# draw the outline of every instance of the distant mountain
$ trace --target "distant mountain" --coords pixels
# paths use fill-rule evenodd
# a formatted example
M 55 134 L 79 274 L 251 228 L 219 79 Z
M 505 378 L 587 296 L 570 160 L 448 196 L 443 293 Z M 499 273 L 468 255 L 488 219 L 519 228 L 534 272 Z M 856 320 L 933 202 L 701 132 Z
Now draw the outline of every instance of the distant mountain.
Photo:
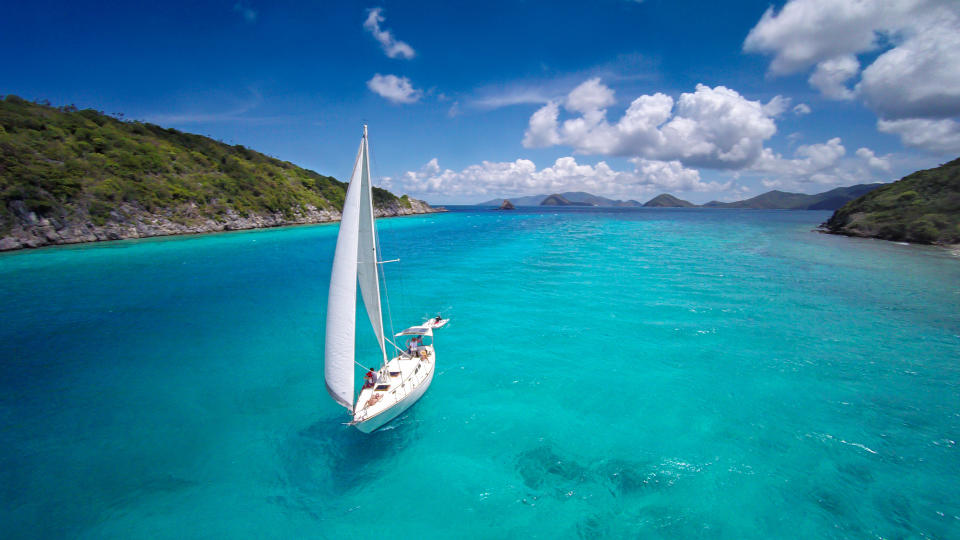
M 501 210 L 514 210 L 515 206 L 509 200 L 505 199 L 498 209 Z
M 685 200 L 680 199 L 670 194 L 661 194 L 643 204 L 644 207 L 696 207 L 697 205 Z
M 872 184 L 862 184 L 853 186 L 838 188 L 817 195 L 821 200 L 807 207 L 810 210 L 835 210 L 841 207 L 850 201 L 858 198 L 877 189 L 886 184 L 882 183 L 876 183 Z
M 922 243 L 952 244 L 960 242 L 960 158 L 936 168 L 915 172 L 893 183 L 885 185 L 851 201 L 835 212 L 823 226 L 829 233 Z
M 541 201 L 540 206 L 597 206 L 587 202 L 575 202 L 570 200 L 559 194 L 552 194 Z
M 616 200 L 594 195 L 584 192 L 566 192 L 561 194 L 565 198 L 570 201 L 576 203 L 586 203 L 593 206 L 609 206 L 613 207 L 636 206 L 641 206 L 641 203 L 634 200 L 623 201 L 621 200 Z
M 516 206 L 538 206 L 548 195 L 534 195 L 536 196 L 514 197 L 509 200 Z M 499 207 L 505 199 L 503 198 L 496 198 L 476 204 L 479 206 L 495 206 Z
M 873 184 L 863 184 L 838 188 L 825 192 L 811 195 L 773 190 L 749 199 L 728 203 L 712 201 L 701 206 L 709 208 L 779 209 L 816 210 L 836 210 L 848 202 L 876 189 L 885 184 L 879 183 Z
M 811 195 L 774 190 L 743 201 L 729 202 L 711 201 L 700 206 L 708 208 L 773 209 L 816 210 L 836 210 L 848 202 L 876 189 L 885 184 L 875 183 L 836 188 L 825 192 Z M 511 201 L 517 206 L 542 206 L 549 197 L 558 197 L 567 203 L 555 200 L 544 205 L 553 206 L 565 205 L 582 206 L 629 207 L 695 207 L 699 206 L 667 194 L 662 194 L 642 204 L 634 200 L 614 200 L 584 192 L 563 192 L 565 193 L 512 198 Z M 500 206 L 504 199 L 500 198 L 482 202 L 479 206 Z
M 630 207 L 639 207 L 643 205 L 639 202 L 634 200 L 621 201 L 594 195 L 584 192 L 566 192 L 558 194 L 568 201 L 574 203 L 586 203 L 591 206 Z M 511 198 L 511 201 L 517 206 L 539 206 L 549 196 L 545 194 L 532 196 Z M 478 206 L 499 206 L 504 199 L 499 198 L 479 203 Z

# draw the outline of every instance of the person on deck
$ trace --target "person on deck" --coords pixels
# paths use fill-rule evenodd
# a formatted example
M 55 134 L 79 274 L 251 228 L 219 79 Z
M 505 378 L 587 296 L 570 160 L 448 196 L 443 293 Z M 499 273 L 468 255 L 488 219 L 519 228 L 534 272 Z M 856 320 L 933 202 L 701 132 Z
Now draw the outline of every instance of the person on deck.
M 375 374 L 373 369 L 369 368 L 368 372 L 366 373 L 364 378 L 365 380 L 364 387 L 372 387 L 375 383 Z

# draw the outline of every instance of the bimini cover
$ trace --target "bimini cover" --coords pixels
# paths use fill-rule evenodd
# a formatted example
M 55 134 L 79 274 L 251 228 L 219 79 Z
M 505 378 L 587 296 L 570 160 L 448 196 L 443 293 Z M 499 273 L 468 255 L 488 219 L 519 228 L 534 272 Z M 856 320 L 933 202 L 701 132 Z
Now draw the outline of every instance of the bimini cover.
M 431 328 L 421 326 L 417 326 L 408 328 L 396 334 L 395 333 L 395 337 L 410 335 L 419 335 L 431 337 L 434 335 Z

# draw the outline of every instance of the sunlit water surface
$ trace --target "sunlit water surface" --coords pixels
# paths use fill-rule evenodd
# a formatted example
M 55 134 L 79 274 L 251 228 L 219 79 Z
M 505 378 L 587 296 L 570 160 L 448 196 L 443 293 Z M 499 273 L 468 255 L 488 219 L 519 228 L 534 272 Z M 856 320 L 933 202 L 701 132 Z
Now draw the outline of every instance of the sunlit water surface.
M 337 226 L 331 225 L 47 249 L 0 255 L 0 522 L 5 537 L 154 538 L 360 538 L 382 533 L 401 538 L 583 538 L 960 537 L 960 259 L 935 248 L 829 236 L 810 232 L 828 213 L 778 211 L 561 209 L 500 212 L 473 208 L 445 214 L 379 221 L 384 257 L 402 262 L 386 265 L 392 324 L 396 330 L 439 312 L 453 321 L 437 334 L 438 366 L 434 383 L 420 402 L 388 427 L 369 436 L 342 425 L 347 416 L 325 393 L 322 358 L 327 288 Z M 359 319 L 358 360 L 372 365 L 377 355 L 368 323 Z

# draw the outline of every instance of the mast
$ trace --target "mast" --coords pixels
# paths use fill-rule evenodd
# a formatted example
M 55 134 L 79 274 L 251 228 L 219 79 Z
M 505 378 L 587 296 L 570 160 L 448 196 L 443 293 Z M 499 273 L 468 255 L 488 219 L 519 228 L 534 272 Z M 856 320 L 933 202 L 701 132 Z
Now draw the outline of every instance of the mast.
M 364 125 L 364 132 L 361 144 L 362 173 L 360 179 L 360 211 L 359 234 L 358 263 L 358 280 L 367 314 L 377 339 L 382 355 L 382 363 L 386 366 L 387 360 L 382 319 L 382 311 L 379 282 L 378 248 L 374 217 L 372 191 L 372 183 L 370 179 L 369 144 L 366 125 Z

